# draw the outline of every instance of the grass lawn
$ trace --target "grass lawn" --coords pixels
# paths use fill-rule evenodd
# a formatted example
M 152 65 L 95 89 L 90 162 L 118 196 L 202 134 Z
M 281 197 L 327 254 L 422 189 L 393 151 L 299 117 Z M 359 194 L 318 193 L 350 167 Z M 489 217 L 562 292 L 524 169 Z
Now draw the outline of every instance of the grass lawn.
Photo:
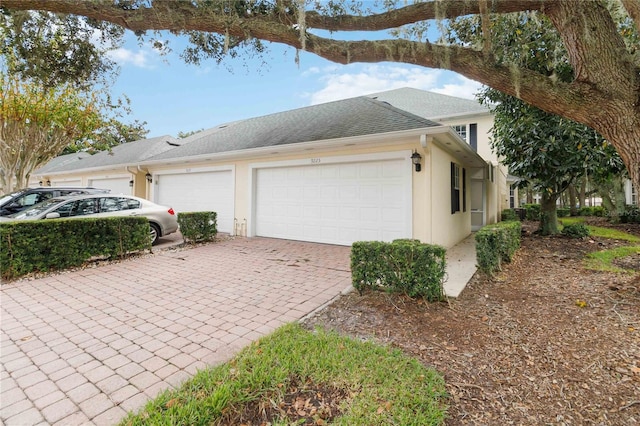
M 590 253 L 587 256 L 584 262 L 585 268 L 593 270 L 610 272 L 631 273 L 637 273 L 637 270 L 625 269 L 615 266 L 612 261 L 639 253 L 640 253 L 640 246 L 624 246 L 613 249 Z
M 120 425 L 172 425 L 261 424 L 284 425 L 296 424 L 385 425 L 437 425 L 442 423 L 446 414 L 446 395 L 443 377 L 434 370 L 427 368 L 398 350 L 355 340 L 320 330 L 310 333 L 297 324 L 289 324 L 248 346 L 229 362 L 202 371 L 182 385 L 180 389 L 165 392 L 147 404 L 140 413 L 129 415 Z
M 587 255 L 584 265 L 587 269 L 610 272 L 634 273 L 638 271 L 622 269 L 612 264 L 614 260 L 640 253 L 640 246 L 636 244 L 640 243 L 640 238 L 634 235 L 614 229 L 588 225 L 590 236 L 604 238 L 626 241 L 634 245 L 619 247 L 613 249 L 594 252 Z M 566 218 L 559 219 L 563 226 L 584 222 L 584 218 L 580 217 Z

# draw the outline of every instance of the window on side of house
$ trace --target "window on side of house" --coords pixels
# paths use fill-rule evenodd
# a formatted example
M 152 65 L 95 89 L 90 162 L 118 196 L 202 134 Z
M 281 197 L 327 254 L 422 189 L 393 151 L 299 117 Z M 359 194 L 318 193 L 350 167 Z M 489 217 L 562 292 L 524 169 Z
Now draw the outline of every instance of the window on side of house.
M 473 150 L 477 152 L 478 145 L 477 138 L 477 123 L 473 123 L 469 125 L 469 139 L 466 141 L 469 143 Z
M 464 125 L 455 125 L 451 127 L 454 129 L 454 130 L 463 140 L 468 141 L 467 134 L 467 128 L 466 124 Z
M 509 204 L 510 208 L 515 208 L 515 183 L 514 185 L 510 185 Z
M 453 214 L 460 211 L 460 167 L 458 164 L 451 162 L 451 213 Z

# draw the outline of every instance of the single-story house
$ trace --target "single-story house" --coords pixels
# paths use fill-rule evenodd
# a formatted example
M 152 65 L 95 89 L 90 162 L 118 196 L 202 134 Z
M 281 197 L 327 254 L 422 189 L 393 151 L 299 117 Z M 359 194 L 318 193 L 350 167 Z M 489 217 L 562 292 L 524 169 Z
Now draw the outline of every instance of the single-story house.
M 469 235 L 473 228 L 495 221 L 500 208 L 494 195 L 500 193 L 502 183 L 496 178 L 492 161 L 482 157 L 480 119 L 470 114 L 457 122 L 469 127 L 467 141 L 449 124 L 439 123 L 372 97 L 362 96 L 263 116 L 221 125 L 180 140 L 168 136 L 129 143 L 116 147 L 109 153 L 102 153 L 35 175 L 49 181 L 107 187 L 117 179 L 132 183 L 131 193 L 174 208 L 178 212 L 205 210 L 217 211 L 219 231 L 248 236 L 260 236 L 347 245 L 360 240 L 390 241 L 399 238 L 410 238 L 451 247 Z

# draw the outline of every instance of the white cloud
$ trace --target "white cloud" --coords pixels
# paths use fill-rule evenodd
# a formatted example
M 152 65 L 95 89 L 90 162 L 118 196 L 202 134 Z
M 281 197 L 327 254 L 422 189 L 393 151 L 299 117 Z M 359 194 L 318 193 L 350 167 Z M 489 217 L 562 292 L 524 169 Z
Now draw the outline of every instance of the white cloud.
M 370 65 L 354 64 L 337 68 L 332 66 L 321 70 L 313 76 L 307 75 L 312 78 L 319 74 L 318 80 L 322 88 L 306 95 L 311 105 L 405 87 L 410 87 L 465 98 L 474 99 L 474 95 L 481 86 L 479 83 L 461 76 L 440 70 L 407 65 Z
M 150 68 L 151 66 L 148 53 L 142 50 L 135 52 L 129 49 L 123 48 L 114 49 L 106 53 L 113 61 L 122 66 L 123 65 L 131 64 L 132 65 L 141 68 Z
M 482 84 L 459 75 L 455 75 L 456 82 L 444 84 L 442 87 L 432 89 L 431 91 L 437 93 L 475 100 L 476 99 L 474 95 L 482 88 Z

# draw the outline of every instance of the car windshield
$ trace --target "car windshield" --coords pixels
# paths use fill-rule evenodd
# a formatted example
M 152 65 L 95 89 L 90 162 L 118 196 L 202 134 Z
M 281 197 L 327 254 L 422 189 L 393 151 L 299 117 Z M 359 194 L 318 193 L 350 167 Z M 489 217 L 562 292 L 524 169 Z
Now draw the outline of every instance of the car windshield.
M 45 201 L 34 205 L 26 209 L 8 216 L 9 218 L 18 219 L 26 219 L 33 218 L 55 205 L 60 203 L 66 199 L 60 198 L 52 198 Z
M 25 190 L 21 190 L 9 194 L 3 195 L 0 199 L 0 205 L 2 205 L 13 198 L 22 193 L 26 191 Z

